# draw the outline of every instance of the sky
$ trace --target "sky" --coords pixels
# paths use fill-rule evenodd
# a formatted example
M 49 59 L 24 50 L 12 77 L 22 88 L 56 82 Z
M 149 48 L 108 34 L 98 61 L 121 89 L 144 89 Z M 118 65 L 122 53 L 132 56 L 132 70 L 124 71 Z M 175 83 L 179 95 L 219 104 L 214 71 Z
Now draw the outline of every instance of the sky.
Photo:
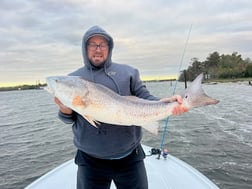
M 237 51 L 244 58 L 252 58 L 252 0 L 246 0 L 131 0 L 7 0 L 0 0 L 0 86 L 22 83 L 31 83 L 44 82 L 47 76 L 60 75 L 65 75 L 83 66 L 81 50 L 81 40 L 86 30 L 95 25 L 102 26 L 113 38 L 115 43 L 112 60 L 118 63 L 131 65 L 139 70 L 142 77 L 173 75 L 178 75 L 182 69 L 187 69 L 191 62 L 192 58 L 198 58 L 200 62 L 205 60 L 208 55 L 216 51 L 222 54 L 230 54 Z

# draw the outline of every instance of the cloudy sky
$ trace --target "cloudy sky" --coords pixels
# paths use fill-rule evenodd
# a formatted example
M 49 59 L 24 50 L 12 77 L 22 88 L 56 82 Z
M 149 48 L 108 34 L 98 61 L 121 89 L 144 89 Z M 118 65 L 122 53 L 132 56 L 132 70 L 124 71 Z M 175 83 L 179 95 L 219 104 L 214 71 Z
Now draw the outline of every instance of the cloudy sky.
M 0 85 L 20 82 L 27 83 L 39 81 L 43 82 L 46 76 L 57 75 L 64 75 L 82 66 L 81 41 L 83 35 L 87 29 L 94 25 L 99 25 L 114 37 L 115 45 L 112 60 L 119 63 L 129 64 L 139 69 L 142 76 L 163 75 L 177 75 L 190 28 L 191 30 L 181 69 L 186 68 L 190 65 L 191 59 L 195 57 L 202 61 L 212 52 L 217 51 L 221 54 L 230 54 L 237 51 L 244 58 L 252 58 L 252 0 L 246 0 L 147 0 L 50 0 L 0 0 Z

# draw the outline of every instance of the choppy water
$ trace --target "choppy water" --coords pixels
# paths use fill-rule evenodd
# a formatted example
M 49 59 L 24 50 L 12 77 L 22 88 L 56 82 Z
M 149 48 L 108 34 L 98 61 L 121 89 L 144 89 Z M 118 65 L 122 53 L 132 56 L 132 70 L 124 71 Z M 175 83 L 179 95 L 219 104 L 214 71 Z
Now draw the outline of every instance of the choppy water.
M 225 83 L 227 84 L 208 85 L 206 84 L 202 86 L 209 95 L 222 101 L 217 105 L 199 108 L 191 110 L 190 112 L 181 116 L 174 117 L 170 117 L 165 142 L 165 146 L 169 149 L 170 153 L 188 163 L 203 173 L 221 188 L 230 189 L 248 189 L 252 187 L 252 87 L 244 83 Z M 28 90 L 22 91 L 0 92 L 0 189 L 19 189 L 23 188 L 35 179 L 53 168 L 74 157 L 75 149 L 72 143 L 72 137 L 71 126 L 64 124 L 57 119 L 57 108 L 53 101 L 52 97 L 44 90 Z M 148 83 L 146 84 L 153 94 L 161 97 L 166 96 L 171 96 L 173 89 L 170 82 L 162 82 L 160 83 Z M 166 121 L 160 121 L 160 133 L 157 137 L 147 132 L 144 133 L 143 143 L 150 146 L 159 147 L 161 142 L 162 131 Z M 177 93 L 183 91 L 183 84 L 179 83 L 177 87 Z

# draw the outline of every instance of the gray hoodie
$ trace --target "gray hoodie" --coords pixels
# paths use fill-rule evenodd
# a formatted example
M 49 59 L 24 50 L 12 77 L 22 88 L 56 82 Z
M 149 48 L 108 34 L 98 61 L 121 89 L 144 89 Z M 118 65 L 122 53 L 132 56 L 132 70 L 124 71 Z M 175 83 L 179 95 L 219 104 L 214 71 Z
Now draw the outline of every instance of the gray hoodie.
M 82 76 L 84 78 L 103 85 L 109 88 L 120 95 L 127 96 L 133 95 L 142 98 L 152 100 L 157 100 L 159 99 L 151 95 L 140 79 L 138 70 L 127 65 L 114 63 L 111 59 L 113 47 L 114 45 L 112 37 L 104 30 L 98 26 L 92 26 L 85 34 L 82 41 L 82 51 L 84 63 L 84 66 L 68 75 Z M 131 152 L 139 145 L 142 137 L 141 127 L 137 126 L 118 126 L 105 123 L 102 123 L 96 128 L 91 125 L 80 115 L 74 112 L 72 115 L 66 115 L 59 111 L 59 118 L 66 123 L 73 123 L 74 143 L 78 149 L 94 157 L 104 159 L 114 159 L 122 157 Z M 90 63 L 87 57 L 86 50 L 88 39 L 95 34 L 103 36 L 108 39 L 109 45 L 109 53 L 108 58 L 102 66 L 96 67 Z

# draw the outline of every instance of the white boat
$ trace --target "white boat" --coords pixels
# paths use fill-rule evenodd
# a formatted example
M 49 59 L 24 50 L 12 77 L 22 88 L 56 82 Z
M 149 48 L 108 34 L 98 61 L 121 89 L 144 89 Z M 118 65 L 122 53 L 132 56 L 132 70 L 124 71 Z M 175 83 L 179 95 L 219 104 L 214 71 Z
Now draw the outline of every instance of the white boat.
M 145 158 L 145 164 L 147 172 L 149 185 L 149 189 L 198 189 L 219 189 L 216 185 L 205 176 L 197 170 L 191 166 L 175 157 L 169 154 L 166 158 L 162 158 L 158 159 L 156 155 L 149 156 Z M 58 188 L 63 189 L 74 189 L 76 185 L 76 181 L 77 167 L 74 163 L 73 159 L 62 164 L 41 177 L 36 180 L 26 187 L 25 189 L 54 189 Z M 142 145 L 147 155 L 149 154 L 152 148 L 144 145 Z M 115 185 L 112 182 L 111 189 L 116 189 Z

